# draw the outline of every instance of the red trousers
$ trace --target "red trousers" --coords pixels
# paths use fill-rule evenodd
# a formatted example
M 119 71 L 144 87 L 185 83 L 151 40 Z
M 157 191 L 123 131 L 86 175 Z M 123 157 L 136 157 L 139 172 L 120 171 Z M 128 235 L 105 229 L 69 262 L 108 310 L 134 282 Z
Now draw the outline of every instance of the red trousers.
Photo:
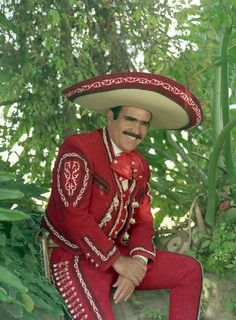
M 82 257 L 74 256 L 60 248 L 53 249 L 51 258 L 52 278 L 55 285 L 65 301 L 72 319 L 83 320 L 114 320 L 111 304 L 111 288 L 118 276 L 112 267 L 105 271 L 95 268 L 93 264 L 88 260 Z M 170 289 L 169 320 L 198 320 L 200 301 L 202 286 L 202 270 L 201 266 L 195 259 L 181 254 L 173 253 L 161 250 L 157 250 L 157 254 L 155 262 L 148 265 L 148 270 L 142 282 L 136 290 L 149 290 Z M 120 248 L 124 255 L 128 254 L 127 248 Z

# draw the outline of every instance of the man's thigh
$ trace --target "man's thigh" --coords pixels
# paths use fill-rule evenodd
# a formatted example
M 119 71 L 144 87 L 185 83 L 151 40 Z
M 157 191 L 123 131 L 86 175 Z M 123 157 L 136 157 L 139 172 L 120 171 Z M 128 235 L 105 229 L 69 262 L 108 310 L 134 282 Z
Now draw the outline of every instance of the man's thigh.
M 149 264 L 147 273 L 141 284 L 137 289 L 146 290 L 167 289 L 171 289 L 182 282 L 185 277 L 195 271 L 199 273 L 199 270 L 201 270 L 200 264 L 192 257 L 177 253 L 170 252 L 163 250 L 157 250 L 156 257 L 155 261 Z

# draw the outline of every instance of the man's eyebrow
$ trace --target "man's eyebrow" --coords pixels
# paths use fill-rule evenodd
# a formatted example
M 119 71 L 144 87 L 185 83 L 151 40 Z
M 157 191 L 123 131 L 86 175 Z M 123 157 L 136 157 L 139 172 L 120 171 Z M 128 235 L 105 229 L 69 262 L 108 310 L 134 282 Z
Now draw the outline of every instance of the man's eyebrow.
M 138 119 L 128 115 L 127 115 L 123 117 L 127 120 L 139 121 L 138 120 Z

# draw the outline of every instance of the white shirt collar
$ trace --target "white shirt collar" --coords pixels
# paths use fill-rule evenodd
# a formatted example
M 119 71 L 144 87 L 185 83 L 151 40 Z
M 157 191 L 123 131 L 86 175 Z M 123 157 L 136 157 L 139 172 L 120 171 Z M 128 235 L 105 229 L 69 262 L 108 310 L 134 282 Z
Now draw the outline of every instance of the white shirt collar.
M 115 156 L 119 156 L 123 151 L 114 143 L 112 139 L 111 140 L 111 141 L 114 153 Z M 124 192 L 125 191 L 128 189 L 128 179 L 123 179 L 121 182 Z
M 122 154 L 122 150 L 114 143 L 112 139 L 111 138 L 112 148 L 113 146 L 114 155 L 116 156 L 120 155 L 121 152 Z

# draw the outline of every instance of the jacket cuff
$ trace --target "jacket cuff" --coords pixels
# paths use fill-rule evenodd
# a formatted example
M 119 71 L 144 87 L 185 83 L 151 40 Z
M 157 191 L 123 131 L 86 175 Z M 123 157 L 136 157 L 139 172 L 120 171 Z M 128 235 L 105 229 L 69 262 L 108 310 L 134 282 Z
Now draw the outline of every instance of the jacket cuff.
M 155 251 L 151 251 L 146 249 L 142 247 L 137 247 L 133 248 L 130 252 L 130 256 L 134 257 L 136 256 L 140 256 L 144 257 L 148 259 L 155 260 L 156 256 L 156 252 Z
M 121 254 L 119 250 L 112 240 L 109 241 L 111 241 L 111 245 L 109 249 L 106 252 L 97 247 L 93 240 L 91 239 L 87 236 L 86 235 L 83 239 L 84 245 L 86 245 L 87 249 L 86 258 L 90 260 L 91 263 L 95 265 L 96 268 L 100 268 L 103 270 L 107 270 L 113 263 Z

